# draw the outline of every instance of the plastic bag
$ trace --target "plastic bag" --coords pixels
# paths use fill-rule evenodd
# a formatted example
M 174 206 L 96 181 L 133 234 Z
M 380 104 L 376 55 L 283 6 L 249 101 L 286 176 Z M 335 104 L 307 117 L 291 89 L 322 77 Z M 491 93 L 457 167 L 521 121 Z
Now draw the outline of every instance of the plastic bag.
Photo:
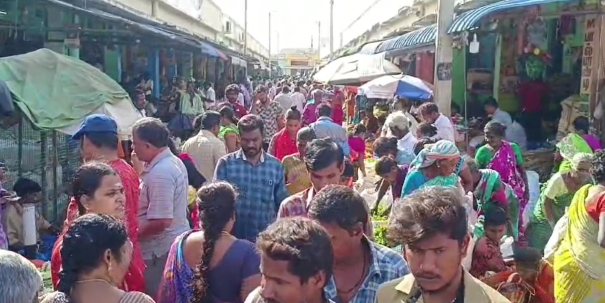
M 513 258 L 514 254 L 514 247 L 513 249 L 514 242 L 514 238 L 509 236 L 510 237 L 505 237 L 501 240 L 500 245 L 500 249 L 503 259 L 508 259 Z
M 538 201 L 540 193 L 540 185 L 539 176 L 537 172 L 533 171 L 526 171 L 528 185 L 529 195 L 529 200 L 524 209 L 522 213 L 523 223 L 523 228 L 527 229 L 531 216 Z

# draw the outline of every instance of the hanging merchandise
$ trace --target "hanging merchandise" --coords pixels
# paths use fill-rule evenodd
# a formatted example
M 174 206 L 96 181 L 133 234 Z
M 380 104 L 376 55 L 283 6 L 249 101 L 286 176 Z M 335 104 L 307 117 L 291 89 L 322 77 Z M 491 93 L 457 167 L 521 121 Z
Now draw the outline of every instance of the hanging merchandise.
M 529 56 L 526 61 L 525 64 L 525 70 L 528 78 L 533 79 L 531 80 L 542 78 L 542 76 L 545 70 L 546 66 L 543 60 L 539 59 L 538 57 L 534 55 L 535 56 Z
M 469 45 L 469 52 L 473 54 L 475 54 L 479 53 L 480 42 L 479 44 L 479 42 L 476 34 L 473 35 L 473 40 Z

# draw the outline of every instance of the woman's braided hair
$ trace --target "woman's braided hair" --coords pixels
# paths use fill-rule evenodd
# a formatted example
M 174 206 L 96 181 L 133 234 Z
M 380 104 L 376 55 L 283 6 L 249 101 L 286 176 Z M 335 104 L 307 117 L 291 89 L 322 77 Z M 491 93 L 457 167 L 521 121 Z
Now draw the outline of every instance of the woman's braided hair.
M 204 233 L 204 239 L 202 256 L 201 261 L 196 270 L 192 280 L 193 292 L 191 302 L 208 303 L 213 303 L 212 294 L 208 291 L 209 285 L 210 264 L 214 250 L 216 242 L 220 237 L 226 225 L 234 217 L 235 209 L 236 191 L 228 182 L 215 182 L 204 186 L 197 192 L 197 202 L 202 229 Z

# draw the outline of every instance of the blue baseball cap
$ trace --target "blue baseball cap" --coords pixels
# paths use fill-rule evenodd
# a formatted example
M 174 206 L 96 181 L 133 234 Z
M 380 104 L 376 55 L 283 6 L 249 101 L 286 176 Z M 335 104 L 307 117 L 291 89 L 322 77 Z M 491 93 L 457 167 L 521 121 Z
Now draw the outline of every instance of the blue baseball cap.
M 72 136 L 72 139 L 77 140 L 81 139 L 83 135 L 91 133 L 106 133 L 117 134 L 118 130 L 116 121 L 112 118 L 106 115 L 102 114 L 95 114 L 87 116 L 83 121 L 78 129 Z

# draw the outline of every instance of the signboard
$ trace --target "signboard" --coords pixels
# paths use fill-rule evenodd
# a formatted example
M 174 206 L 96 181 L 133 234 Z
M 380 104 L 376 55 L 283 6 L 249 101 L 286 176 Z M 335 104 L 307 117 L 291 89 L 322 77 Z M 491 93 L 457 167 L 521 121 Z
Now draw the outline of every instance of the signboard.
M 596 66 L 596 53 L 598 40 L 597 17 L 593 15 L 590 15 L 585 17 L 584 27 L 585 25 L 584 37 L 584 41 L 582 53 L 582 67 L 580 91 L 580 95 L 582 102 L 580 106 L 580 110 L 583 115 L 590 117 L 589 110 L 589 105 L 594 96 L 593 95 L 594 80 L 593 73 Z

